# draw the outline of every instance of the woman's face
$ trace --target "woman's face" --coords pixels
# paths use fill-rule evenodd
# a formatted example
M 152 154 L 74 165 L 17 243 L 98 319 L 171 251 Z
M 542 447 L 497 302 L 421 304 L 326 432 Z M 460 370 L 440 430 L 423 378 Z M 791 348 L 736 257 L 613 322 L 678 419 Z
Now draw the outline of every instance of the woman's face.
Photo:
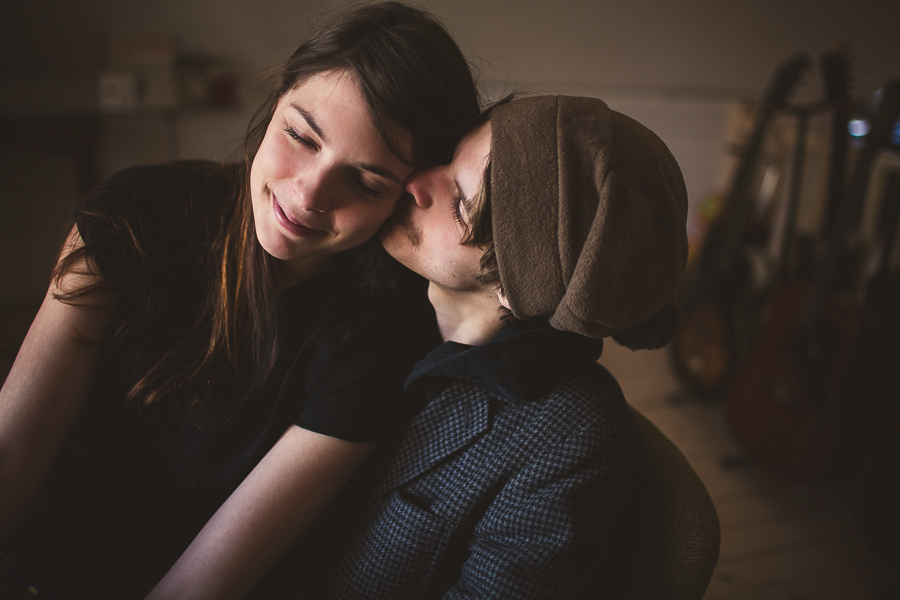
M 250 182 L 255 225 L 259 242 L 268 253 L 282 261 L 292 279 L 299 280 L 322 271 L 335 253 L 358 246 L 371 237 L 391 213 L 412 168 L 390 151 L 371 118 L 368 106 L 352 75 L 343 71 L 330 71 L 313 76 L 281 98 L 251 167 Z M 397 146 L 408 155 L 411 145 L 409 133 L 396 135 Z

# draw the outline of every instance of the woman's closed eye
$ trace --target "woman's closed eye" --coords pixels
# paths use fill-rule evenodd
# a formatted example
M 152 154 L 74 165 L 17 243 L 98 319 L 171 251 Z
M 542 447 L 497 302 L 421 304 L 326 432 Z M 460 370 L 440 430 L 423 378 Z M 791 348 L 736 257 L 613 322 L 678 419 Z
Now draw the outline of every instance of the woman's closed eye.
M 318 148 L 317 144 L 312 140 L 289 125 L 284 127 L 284 131 L 292 138 L 299 143 L 313 150 L 317 150 Z
M 357 184 L 364 194 L 376 199 L 380 199 L 386 196 L 387 190 L 383 185 L 377 184 L 373 184 L 367 181 L 366 177 L 364 175 L 357 178 Z

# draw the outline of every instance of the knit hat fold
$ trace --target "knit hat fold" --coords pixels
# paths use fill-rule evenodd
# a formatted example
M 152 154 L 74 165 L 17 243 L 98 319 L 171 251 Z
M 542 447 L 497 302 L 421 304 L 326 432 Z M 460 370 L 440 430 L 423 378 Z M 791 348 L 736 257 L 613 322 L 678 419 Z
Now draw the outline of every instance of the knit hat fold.
M 494 238 L 501 283 L 513 314 L 521 319 L 547 315 L 555 328 L 593 337 L 607 337 L 649 319 L 663 308 L 673 293 L 687 261 L 687 194 L 678 164 L 661 139 L 640 123 L 611 109 L 599 99 L 561 96 L 543 96 L 519 99 L 496 107 L 491 116 L 492 138 L 491 201 Z

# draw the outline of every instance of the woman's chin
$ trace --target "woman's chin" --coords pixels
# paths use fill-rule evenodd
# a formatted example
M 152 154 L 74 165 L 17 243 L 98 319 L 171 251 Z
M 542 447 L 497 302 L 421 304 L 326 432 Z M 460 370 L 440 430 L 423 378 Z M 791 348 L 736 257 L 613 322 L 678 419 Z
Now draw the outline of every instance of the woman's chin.
M 272 257 L 280 260 L 287 261 L 300 257 L 302 254 L 294 241 L 289 239 L 275 231 L 261 231 L 257 227 L 257 237 L 260 244 L 264 251 Z

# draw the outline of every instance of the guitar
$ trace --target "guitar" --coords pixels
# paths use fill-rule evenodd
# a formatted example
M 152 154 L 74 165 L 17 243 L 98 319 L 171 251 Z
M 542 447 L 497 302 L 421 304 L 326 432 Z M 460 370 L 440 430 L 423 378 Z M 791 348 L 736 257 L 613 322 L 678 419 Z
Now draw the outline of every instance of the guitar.
M 848 128 L 852 111 L 850 93 L 848 52 L 843 45 L 832 51 L 824 54 L 820 59 L 825 83 L 826 101 L 815 107 L 802 107 L 794 109 L 800 122 L 812 112 L 830 108 L 832 112 L 830 154 L 824 223 L 821 231 L 830 231 L 834 224 L 836 213 L 844 194 L 849 133 Z M 807 278 L 812 276 L 819 258 L 818 241 L 812 235 L 796 236 L 792 227 L 785 229 L 786 236 L 782 241 L 778 283 L 785 283 L 791 270 L 794 278 Z M 797 206 L 792 190 L 789 224 L 794 223 Z M 791 262 L 795 263 L 791 269 Z
M 866 194 L 872 167 L 879 152 L 888 144 L 890 133 L 900 113 L 900 79 L 886 85 L 884 99 L 864 144 L 857 157 L 851 182 L 839 205 L 828 239 L 825 256 L 810 284 L 795 283 L 784 286 L 775 297 L 770 321 L 761 342 L 747 362 L 737 372 L 726 393 L 726 421 L 737 439 L 761 462 L 777 473 L 790 479 L 813 480 L 821 478 L 829 465 L 837 435 L 840 393 L 843 374 L 860 333 L 861 314 L 856 302 L 833 290 L 835 272 L 849 236 L 859 217 Z
M 742 259 L 751 267 L 752 277 L 735 298 L 730 317 L 731 328 L 738 365 L 743 363 L 750 351 L 758 342 L 759 333 L 763 328 L 766 312 L 773 290 L 787 278 L 789 271 L 789 262 L 792 255 L 794 228 L 799 207 L 810 118 L 828 106 L 818 102 L 811 105 L 790 107 L 787 111 L 796 117 L 795 143 L 791 160 L 790 186 L 780 230 L 781 235 L 779 241 L 780 259 L 776 261 L 771 258 L 766 248 L 747 246 L 742 250 Z
M 794 89 L 800 78 L 811 64 L 807 54 L 798 54 L 789 58 L 778 67 L 760 105 L 760 109 L 753 130 L 731 182 L 722 210 L 710 226 L 698 257 L 688 268 L 678 295 L 686 315 L 670 346 L 670 359 L 675 372 L 691 391 L 704 397 L 713 397 L 721 392 L 739 361 L 739 349 L 735 342 L 735 334 L 730 317 L 735 303 L 752 280 L 752 266 L 744 259 L 741 251 L 743 234 L 757 194 L 757 171 L 768 126 Z
M 820 60 L 824 76 L 826 101 L 786 108 L 785 112 L 796 117 L 796 141 L 791 162 L 790 187 L 788 193 L 778 241 L 779 258 L 775 261 L 762 249 L 745 248 L 744 256 L 754 267 L 755 278 L 752 285 L 748 285 L 736 299 L 732 311 L 732 327 L 736 347 L 742 351 L 738 355 L 740 365 L 759 341 L 759 334 L 764 328 L 768 309 L 775 291 L 793 276 L 799 275 L 791 266 L 796 254 L 795 224 L 800 204 L 809 120 L 824 110 L 832 110 L 832 148 L 829 172 L 828 214 L 824 230 L 830 230 L 835 216 L 835 209 L 841 201 L 847 152 L 848 126 L 851 113 L 848 54 L 843 46 L 833 51 L 823 54 Z

